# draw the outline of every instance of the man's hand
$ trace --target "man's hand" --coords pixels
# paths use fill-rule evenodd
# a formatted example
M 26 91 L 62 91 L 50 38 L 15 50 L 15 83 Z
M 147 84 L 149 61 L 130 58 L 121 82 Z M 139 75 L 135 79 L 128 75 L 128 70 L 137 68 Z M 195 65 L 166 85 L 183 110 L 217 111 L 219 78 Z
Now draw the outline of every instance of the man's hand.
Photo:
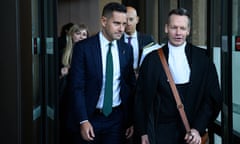
M 201 144 L 201 137 L 199 133 L 196 129 L 191 129 L 189 133 L 186 134 L 184 139 L 186 140 L 186 143 L 191 144 Z
M 67 75 L 69 71 L 69 67 L 64 67 L 62 68 L 61 69 L 61 75 L 63 76 Z
M 87 141 L 91 141 L 94 140 L 95 135 L 93 129 L 93 128 L 89 121 L 87 121 L 81 124 L 80 125 L 80 132 L 83 139 Z
M 141 138 L 141 144 L 150 144 L 148 137 L 148 135 L 146 134 L 144 135 L 142 135 Z
M 125 133 L 126 138 L 129 139 L 131 137 L 132 137 L 134 130 L 133 126 L 132 126 L 128 128 L 127 129 Z

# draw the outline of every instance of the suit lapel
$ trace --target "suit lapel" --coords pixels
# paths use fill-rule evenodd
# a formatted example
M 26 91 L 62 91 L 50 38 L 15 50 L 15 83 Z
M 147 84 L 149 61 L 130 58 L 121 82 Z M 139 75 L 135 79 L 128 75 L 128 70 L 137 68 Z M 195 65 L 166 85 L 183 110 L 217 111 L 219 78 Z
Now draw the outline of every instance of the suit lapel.
M 124 56 L 126 52 L 125 48 L 120 41 L 117 41 L 117 44 L 119 56 L 120 70 L 122 74 L 122 70 L 121 66 L 122 66 L 125 59 Z
M 198 74 L 198 72 L 199 65 L 198 64 L 196 65 L 198 68 L 196 69 L 193 64 L 193 56 L 194 52 L 193 54 L 192 49 L 193 46 L 191 44 L 187 43 L 185 48 L 185 52 L 187 57 L 188 63 L 191 71 L 190 76 L 190 81 L 193 81 L 191 80 L 196 79 L 194 78 L 199 76 L 195 74 Z M 198 58 L 194 59 L 197 60 L 198 60 Z
M 91 53 L 90 53 L 95 65 L 97 77 L 101 80 L 102 80 L 102 62 L 101 49 L 100 45 L 99 34 L 97 34 L 94 38 L 93 42 L 94 41 L 92 44 Z
M 120 41 L 125 43 L 125 35 L 121 35 L 123 36 L 120 38 Z

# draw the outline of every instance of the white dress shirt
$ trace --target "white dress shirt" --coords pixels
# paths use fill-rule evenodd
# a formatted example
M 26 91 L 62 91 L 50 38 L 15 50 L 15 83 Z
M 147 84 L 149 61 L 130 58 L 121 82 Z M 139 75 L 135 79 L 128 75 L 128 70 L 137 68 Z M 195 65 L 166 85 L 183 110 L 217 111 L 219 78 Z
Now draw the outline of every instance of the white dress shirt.
M 119 106 L 121 104 L 120 93 L 120 66 L 118 50 L 117 43 L 115 39 L 113 42 L 112 40 L 112 45 L 111 49 L 113 60 L 113 107 Z M 101 31 L 99 34 L 101 51 L 102 63 L 102 73 L 103 75 L 102 86 L 99 99 L 97 104 L 96 108 L 100 108 L 100 110 L 103 106 L 104 96 L 105 83 L 106 73 L 106 61 L 107 53 L 109 46 L 110 41 L 107 40 L 102 33 Z
M 187 58 L 185 52 L 186 41 L 184 44 L 178 47 L 176 47 L 168 43 L 169 51 L 168 64 L 169 62 L 169 68 L 173 77 L 175 83 L 178 84 L 183 84 L 189 82 L 190 76 L 190 69 Z
M 133 60 L 134 58 L 133 63 L 133 69 L 137 69 L 138 67 L 139 52 L 139 47 L 137 35 L 137 31 L 136 31 L 132 34 L 134 35 L 127 35 L 125 32 L 124 36 L 124 40 L 127 44 L 128 42 L 128 37 L 132 37 L 131 40 L 131 44 L 133 48 Z

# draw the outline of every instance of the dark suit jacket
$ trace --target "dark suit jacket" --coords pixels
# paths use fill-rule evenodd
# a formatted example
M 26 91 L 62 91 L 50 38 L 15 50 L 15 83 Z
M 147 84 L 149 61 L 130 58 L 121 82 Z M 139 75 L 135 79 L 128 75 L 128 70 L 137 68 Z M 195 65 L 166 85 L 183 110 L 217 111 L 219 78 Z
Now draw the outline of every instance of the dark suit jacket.
M 149 123 L 153 128 L 152 134 L 157 135 L 158 139 L 162 140 L 163 143 L 180 143 L 174 134 L 179 134 L 181 141 L 185 135 L 185 131 L 176 106 L 175 100 L 168 82 L 159 57 L 157 51 L 157 49 L 146 56 L 141 66 L 136 89 L 135 104 L 135 130 L 141 135 L 149 133 Z M 221 108 L 222 100 L 217 74 L 215 66 L 206 54 L 205 50 L 196 47 L 188 43 L 185 50 L 191 71 L 190 78 L 190 83 L 186 85 L 184 95 L 180 94 L 191 128 L 197 129 L 202 135 L 208 126 L 217 116 Z M 166 44 L 163 49 L 167 60 L 168 58 L 168 48 Z M 180 90 L 181 86 L 177 86 L 178 90 Z
M 140 60 L 140 58 L 141 58 L 144 46 L 145 46 L 150 43 L 153 42 L 154 42 L 154 40 L 152 36 L 150 35 L 145 34 L 138 32 L 137 31 L 137 36 L 139 47 L 139 59 L 138 64 Z M 124 41 L 124 36 L 122 36 L 121 41 L 125 42 Z
M 97 103 L 99 98 L 102 85 L 102 81 L 103 77 L 102 72 L 102 63 L 100 43 L 99 38 L 99 34 L 96 35 L 85 40 L 81 41 L 75 45 L 73 53 L 70 74 L 71 85 L 70 89 L 72 94 L 71 95 L 71 106 L 69 118 L 70 127 L 79 129 L 79 122 L 85 120 L 89 120 L 95 111 Z M 132 50 L 129 45 L 119 41 L 117 41 L 119 55 L 120 67 L 120 96 L 122 101 L 122 105 L 124 109 L 126 126 L 132 124 L 132 117 L 133 107 L 133 93 L 135 86 L 135 79 L 134 72 L 132 67 L 133 61 L 133 57 Z

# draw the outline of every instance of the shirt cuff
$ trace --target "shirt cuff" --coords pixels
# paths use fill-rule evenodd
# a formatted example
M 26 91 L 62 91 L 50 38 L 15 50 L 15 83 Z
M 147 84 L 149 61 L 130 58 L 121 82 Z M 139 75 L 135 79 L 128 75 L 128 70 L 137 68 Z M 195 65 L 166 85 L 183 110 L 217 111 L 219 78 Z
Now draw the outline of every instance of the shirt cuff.
M 86 122 L 88 122 L 88 120 L 83 120 L 85 121 L 81 121 L 80 124 L 82 124 Z

